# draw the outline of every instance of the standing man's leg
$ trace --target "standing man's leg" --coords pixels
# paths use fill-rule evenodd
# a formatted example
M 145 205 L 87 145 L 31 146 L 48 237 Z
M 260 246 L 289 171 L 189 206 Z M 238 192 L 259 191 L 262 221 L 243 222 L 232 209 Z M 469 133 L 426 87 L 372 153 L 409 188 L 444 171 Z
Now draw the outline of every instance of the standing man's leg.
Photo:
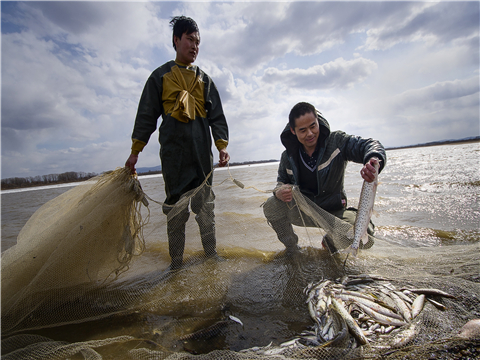
M 191 203 L 192 211 L 196 214 L 195 219 L 199 227 L 203 247 L 207 257 L 212 257 L 217 255 L 216 249 L 215 218 L 214 210 L 215 206 L 215 196 L 210 186 L 206 185 L 192 198 Z
M 169 252 L 171 259 L 171 271 L 181 267 L 183 262 L 183 256 L 185 245 L 185 225 L 189 218 L 188 206 L 178 211 L 176 210 L 172 212 L 174 205 L 170 205 L 164 204 L 162 208 L 163 212 L 167 215 L 167 231 L 169 247 Z

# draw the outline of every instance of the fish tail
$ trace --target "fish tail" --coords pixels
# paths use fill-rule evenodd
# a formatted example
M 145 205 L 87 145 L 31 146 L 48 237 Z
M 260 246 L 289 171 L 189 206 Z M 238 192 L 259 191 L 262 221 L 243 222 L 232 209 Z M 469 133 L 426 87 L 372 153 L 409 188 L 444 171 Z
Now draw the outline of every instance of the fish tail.
M 350 246 L 349 246 L 345 249 L 344 249 L 340 252 L 343 253 L 351 254 L 355 257 L 357 256 L 358 252 L 358 248 L 352 248 L 351 244 Z

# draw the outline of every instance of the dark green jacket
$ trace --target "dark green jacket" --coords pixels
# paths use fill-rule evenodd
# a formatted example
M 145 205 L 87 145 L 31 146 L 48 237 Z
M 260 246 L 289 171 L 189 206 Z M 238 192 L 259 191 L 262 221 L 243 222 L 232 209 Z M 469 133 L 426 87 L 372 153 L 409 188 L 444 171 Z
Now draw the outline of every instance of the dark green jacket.
M 289 184 L 298 185 L 301 192 L 325 210 L 332 211 L 343 209 L 342 198 L 346 204 L 347 198 L 344 188 L 344 180 L 345 172 L 348 161 L 365 164 L 372 157 L 377 157 L 381 160 L 380 165 L 380 172 L 386 164 L 386 158 L 385 150 L 381 143 L 372 139 L 364 139 L 358 136 L 349 135 L 341 131 L 330 132 L 330 127 L 326 119 L 318 113 L 317 115 L 320 129 L 319 141 L 320 145 L 318 158 L 316 166 L 318 193 L 314 194 L 302 188 L 302 184 L 299 178 L 299 165 L 304 166 L 300 162 L 299 147 L 301 145 L 296 136 L 291 133 L 288 123 L 281 135 L 281 140 L 286 149 L 282 154 L 279 167 L 277 180 L 279 184 Z
M 217 88 L 210 77 L 197 67 L 196 72 L 200 74 L 205 85 L 204 90 L 205 107 L 207 114 L 206 118 L 196 116 L 195 120 L 185 123 L 179 121 L 169 115 L 165 114 L 162 102 L 163 76 L 170 71 L 173 66 L 178 65 L 173 61 L 169 61 L 155 70 L 150 76 L 146 83 L 139 104 L 132 139 L 136 139 L 147 143 L 152 133 L 156 130 L 158 117 L 162 116 L 162 121 L 159 128 L 160 156 L 167 198 L 164 203 L 171 204 L 176 203 L 182 194 L 200 185 L 212 170 L 213 166 L 212 143 L 212 134 L 215 141 L 222 139 L 228 142 L 228 127 Z M 212 177 L 208 180 L 211 184 Z

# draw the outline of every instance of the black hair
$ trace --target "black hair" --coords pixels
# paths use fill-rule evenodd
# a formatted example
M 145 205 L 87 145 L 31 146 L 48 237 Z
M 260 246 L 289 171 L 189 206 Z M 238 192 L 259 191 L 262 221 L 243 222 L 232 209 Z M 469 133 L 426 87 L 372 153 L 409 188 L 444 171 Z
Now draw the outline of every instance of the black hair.
M 304 102 L 300 102 L 295 105 L 291 110 L 289 116 L 289 124 L 292 129 L 295 129 L 295 120 L 304 115 L 308 113 L 313 113 L 316 117 L 317 111 L 314 106 L 308 103 Z
M 188 35 L 195 32 L 199 33 L 199 29 L 197 24 L 194 20 L 189 17 L 181 16 L 176 16 L 171 19 L 170 24 L 173 28 L 172 42 L 175 50 L 176 50 L 176 46 L 174 40 L 175 36 L 181 39 L 182 35 L 186 33 Z

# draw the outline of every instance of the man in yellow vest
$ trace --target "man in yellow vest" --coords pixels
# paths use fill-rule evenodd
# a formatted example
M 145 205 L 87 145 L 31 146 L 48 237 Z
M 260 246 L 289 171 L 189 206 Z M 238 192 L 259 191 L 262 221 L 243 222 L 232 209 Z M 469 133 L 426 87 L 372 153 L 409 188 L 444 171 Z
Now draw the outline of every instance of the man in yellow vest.
M 132 137 L 131 154 L 124 165 L 134 173 L 139 154 L 147 144 L 152 133 L 156 130 L 158 117 L 163 116 L 159 129 L 160 155 L 166 195 L 163 211 L 167 216 L 167 229 L 170 255 L 172 260 L 171 269 L 177 269 L 182 266 L 185 243 L 185 224 L 189 217 L 188 204 L 178 212 L 168 214 L 183 194 L 201 185 L 213 169 L 212 136 L 219 153 L 219 166 L 225 166 L 230 158 L 226 148 L 228 144 L 228 128 L 218 91 L 211 78 L 193 63 L 198 55 L 200 40 L 199 27 L 193 19 L 183 16 L 176 16 L 170 22 L 173 28 L 173 46 L 176 51 L 176 59 L 163 64 L 151 74 L 147 81 L 140 99 Z M 191 199 L 191 209 L 196 214 L 195 218 L 199 226 L 203 248 L 207 257 L 217 257 L 216 246 L 214 212 L 214 194 L 210 186 L 206 186 Z M 207 180 L 208 185 L 212 185 L 212 175 Z

